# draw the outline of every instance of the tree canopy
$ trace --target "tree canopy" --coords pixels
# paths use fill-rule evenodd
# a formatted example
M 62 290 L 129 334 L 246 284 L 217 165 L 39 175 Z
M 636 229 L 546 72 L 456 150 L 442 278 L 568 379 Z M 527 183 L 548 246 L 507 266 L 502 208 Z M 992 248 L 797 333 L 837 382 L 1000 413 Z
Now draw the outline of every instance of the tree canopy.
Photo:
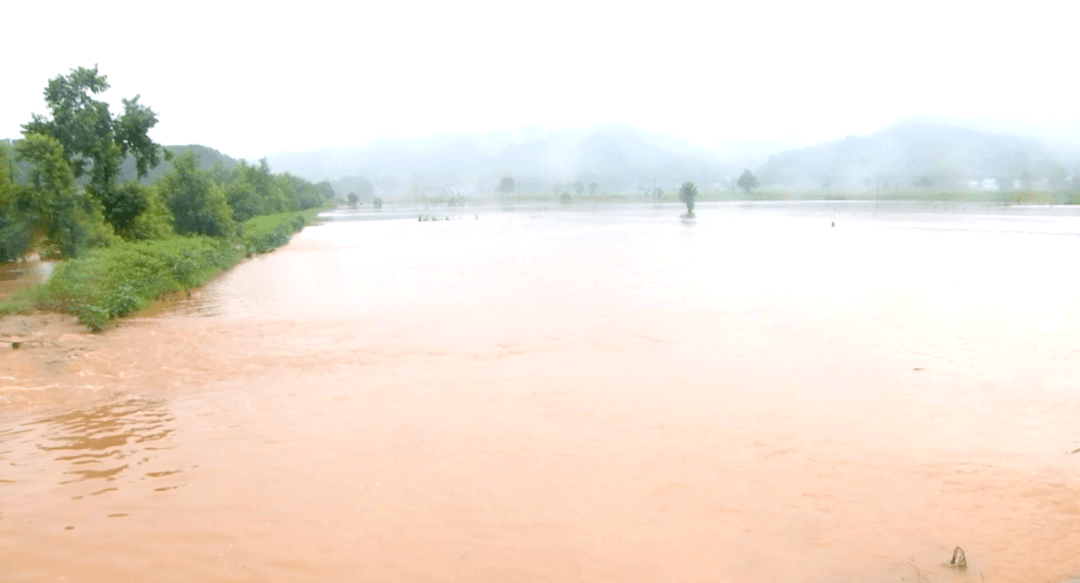
M 74 178 L 88 175 L 90 192 L 103 204 L 106 219 L 118 229 L 142 203 L 138 198 L 128 199 L 133 190 L 117 191 L 115 187 L 124 157 L 130 154 L 135 161 L 138 177 L 143 177 L 162 160 L 162 148 L 148 137 L 148 132 L 158 121 L 155 113 L 148 107 L 139 103 L 139 96 L 122 100 L 125 112 L 115 117 L 110 113 L 108 104 L 92 97 L 109 89 L 106 76 L 100 74 L 96 65 L 89 69 L 80 67 L 50 80 L 44 91 L 45 100 L 52 117 L 32 113 L 32 120 L 22 126 L 25 135 L 36 134 L 50 136 L 58 141 Z
M 196 166 L 194 154 L 189 153 L 174 160 L 173 167 L 159 182 L 166 203 L 174 216 L 176 232 L 180 234 L 198 233 L 210 236 L 226 236 L 232 234 L 233 230 L 232 212 L 224 192 L 205 172 L 201 172 Z
M 44 257 L 76 257 L 91 248 L 118 244 L 123 240 L 167 239 L 178 235 L 199 234 L 228 239 L 240 232 L 238 222 L 258 216 L 320 207 L 334 194 L 328 181 L 318 185 L 286 173 L 272 174 L 265 158 L 256 164 L 235 161 L 201 146 L 174 147 L 187 153 L 174 157 L 149 138 L 148 131 L 158 122 L 155 113 L 135 98 L 123 100 L 124 111 L 114 118 L 107 103 L 95 98 L 110 87 L 96 67 L 74 69 L 49 81 L 44 93 L 49 115 L 32 115 L 32 120 L 23 126 L 24 137 L 12 148 L 0 143 L 0 261 L 13 261 L 35 249 Z M 150 185 L 129 178 L 145 178 L 162 159 L 174 160 L 171 168 Z M 128 181 L 120 184 L 121 168 Z

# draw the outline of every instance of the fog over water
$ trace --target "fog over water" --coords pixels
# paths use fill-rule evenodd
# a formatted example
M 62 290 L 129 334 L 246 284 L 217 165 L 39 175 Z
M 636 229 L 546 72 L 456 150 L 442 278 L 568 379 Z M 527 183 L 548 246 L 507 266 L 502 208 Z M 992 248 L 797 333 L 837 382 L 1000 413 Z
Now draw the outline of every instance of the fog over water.
M 1080 472 L 1077 381 L 1080 280 L 1071 266 L 1080 251 L 1080 212 L 1066 207 L 823 202 L 701 204 L 693 221 L 681 220 L 676 205 L 446 210 L 446 221 L 370 220 L 375 211 L 337 211 L 274 253 L 250 260 L 176 305 L 94 336 L 72 329 L 2 358 L 0 403 L 0 577 L 10 580 L 346 581 L 369 580 L 763 581 L 1058 581 L 1080 570 Z M 956 545 L 967 552 L 967 573 L 944 567 Z

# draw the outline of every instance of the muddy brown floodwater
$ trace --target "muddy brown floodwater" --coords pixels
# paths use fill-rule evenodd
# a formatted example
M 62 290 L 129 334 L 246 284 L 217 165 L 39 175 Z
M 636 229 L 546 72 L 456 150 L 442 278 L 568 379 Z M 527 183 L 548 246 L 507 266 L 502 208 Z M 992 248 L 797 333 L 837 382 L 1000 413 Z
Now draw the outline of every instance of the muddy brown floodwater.
M 471 583 L 521 581 L 721 582 L 726 581 L 940 581 L 1055 582 L 1080 572 L 1080 453 L 1080 423 L 1080 216 L 1072 209 L 807 203 L 701 205 L 695 222 L 680 221 L 676 206 L 503 212 L 469 209 L 461 221 L 356 221 L 348 212 L 302 232 L 287 247 L 244 263 L 180 304 L 91 336 L 61 317 L 7 320 L 29 342 L 0 356 L 0 581 L 458 581 Z M 963 574 L 944 566 L 956 545 L 965 549 L 970 567 Z

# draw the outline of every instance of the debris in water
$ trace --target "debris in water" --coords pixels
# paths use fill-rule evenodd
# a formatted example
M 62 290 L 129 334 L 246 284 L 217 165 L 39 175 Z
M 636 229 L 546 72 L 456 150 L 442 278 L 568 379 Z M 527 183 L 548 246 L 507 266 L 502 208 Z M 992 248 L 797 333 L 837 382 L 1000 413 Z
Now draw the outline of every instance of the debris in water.
M 948 565 L 961 570 L 966 570 L 967 566 L 966 556 L 961 547 L 957 546 L 954 550 L 952 559 Z

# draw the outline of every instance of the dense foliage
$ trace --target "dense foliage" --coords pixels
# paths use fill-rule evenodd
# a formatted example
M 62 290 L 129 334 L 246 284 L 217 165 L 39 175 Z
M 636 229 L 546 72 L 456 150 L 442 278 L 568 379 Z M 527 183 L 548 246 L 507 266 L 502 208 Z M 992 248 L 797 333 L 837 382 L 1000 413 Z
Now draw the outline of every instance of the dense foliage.
M 125 113 L 113 118 L 106 104 L 92 98 L 110 86 L 96 69 L 77 68 L 50 81 L 44 95 L 52 117 L 33 115 L 13 149 L 0 144 L 0 261 L 14 261 L 35 250 L 42 256 L 63 259 L 36 301 L 71 311 L 93 329 L 99 329 L 106 320 L 135 311 L 163 292 L 194 286 L 242 257 L 270 250 L 286 241 L 314 215 L 311 210 L 323 207 L 334 194 L 329 184 L 316 185 L 292 175 L 272 173 L 265 159 L 254 166 L 243 161 L 201 169 L 195 148 L 175 157 L 149 139 L 147 132 L 158 122 L 154 112 L 134 99 L 124 101 Z M 119 180 L 124 157 L 134 160 L 137 177 L 143 177 L 164 159 L 171 159 L 171 167 L 151 184 Z
M 218 272 L 246 256 L 271 250 L 285 243 L 313 217 L 313 211 L 259 217 L 239 225 L 235 242 L 201 235 L 122 243 L 110 247 L 91 250 L 81 257 L 60 263 L 45 286 L 39 291 L 38 304 L 70 312 L 92 330 L 99 331 L 108 320 L 135 312 L 146 307 L 149 302 L 165 293 L 183 290 L 203 284 Z

